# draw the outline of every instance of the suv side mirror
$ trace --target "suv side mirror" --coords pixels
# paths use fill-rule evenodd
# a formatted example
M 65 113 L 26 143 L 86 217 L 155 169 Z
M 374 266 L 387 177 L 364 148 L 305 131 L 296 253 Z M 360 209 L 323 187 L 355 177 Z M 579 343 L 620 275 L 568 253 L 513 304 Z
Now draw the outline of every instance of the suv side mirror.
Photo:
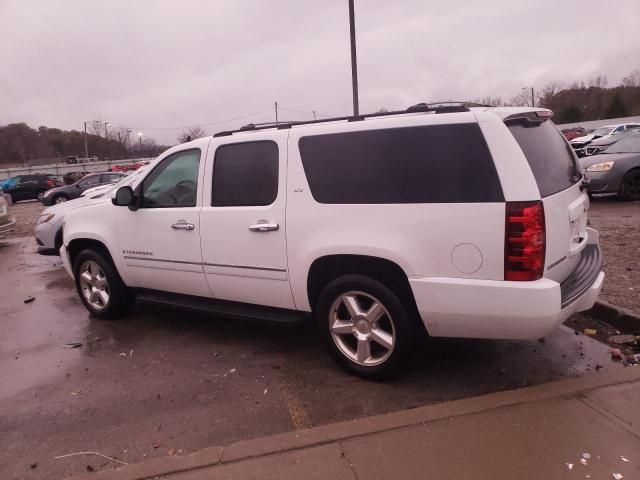
M 116 192 L 115 196 L 112 200 L 113 205 L 120 206 L 128 206 L 132 210 L 137 210 L 137 208 L 131 208 L 134 207 L 135 194 L 130 186 L 121 186 Z

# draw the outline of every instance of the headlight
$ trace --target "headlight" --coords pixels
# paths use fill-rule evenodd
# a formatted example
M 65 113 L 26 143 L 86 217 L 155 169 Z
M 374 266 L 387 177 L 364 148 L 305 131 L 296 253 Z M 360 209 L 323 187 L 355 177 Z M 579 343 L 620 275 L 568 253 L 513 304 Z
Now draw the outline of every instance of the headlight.
M 614 161 L 606 161 L 608 162 L 603 162 L 595 164 L 592 165 L 586 168 L 586 171 L 591 172 L 601 172 L 608 171 L 612 169 L 614 165 Z
M 37 222 L 37 225 L 48 222 L 55 217 L 55 214 L 44 214 L 40 216 Z

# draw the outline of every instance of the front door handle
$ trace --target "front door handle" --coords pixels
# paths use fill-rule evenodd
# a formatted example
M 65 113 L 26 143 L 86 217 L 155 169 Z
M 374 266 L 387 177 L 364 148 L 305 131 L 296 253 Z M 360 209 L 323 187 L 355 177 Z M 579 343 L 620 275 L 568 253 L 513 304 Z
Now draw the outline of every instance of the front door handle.
M 275 231 L 279 230 L 279 225 L 276 223 L 258 223 L 253 225 L 249 226 L 249 230 L 255 232 L 266 232 Z
M 191 223 L 188 223 L 182 220 L 171 225 L 171 228 L 178 230 L 184 230 L 191 231 L 195 229 L 195 225 Z

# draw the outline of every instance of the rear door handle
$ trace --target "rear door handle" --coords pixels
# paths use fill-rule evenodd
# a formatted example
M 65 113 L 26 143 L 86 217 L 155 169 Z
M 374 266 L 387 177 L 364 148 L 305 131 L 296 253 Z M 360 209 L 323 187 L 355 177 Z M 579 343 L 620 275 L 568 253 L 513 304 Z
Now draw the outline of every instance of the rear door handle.
M 275 231 L 279 230 L 279 225 L 276 223 L 258 223 L 253 225 L 249 226 L 249 230 L 255 232 L 266 232 Z
M 178 221 L 178 222 L 171 225 L 171 228 L 178 230 L 184 230 L 191 231 L 195 229 L 195 225 L 191 223 L 188 223 L 184 221 Z

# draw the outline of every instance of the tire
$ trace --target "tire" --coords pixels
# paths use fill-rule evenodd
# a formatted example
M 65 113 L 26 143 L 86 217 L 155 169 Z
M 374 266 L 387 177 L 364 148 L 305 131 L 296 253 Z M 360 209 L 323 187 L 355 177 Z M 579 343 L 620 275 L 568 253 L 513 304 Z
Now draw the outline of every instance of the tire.
M 36 193 L 36 198 L 38 201 L 42 201 L 46 190 L 38 190 Z
M 68 201 L 68 198 L 64 195 L 58 195 L 53 199 L 53 203 L 56 204 L 62 203 Z
M 135 295 L 132 290 L 125 285 L 111 261 L 101 252 L 89 249 L 85 249 L 79 253 L 74 263 L 74 273 L 76 289 L 84 305 L 93 316 L 102 319 L 116 319 L 122 317 L 131 310 L 135 301 Z
M 622 181 L 621 188 L 619 193 L 619 197 L 623 200 L 630 201 L 635 201 L 640 200 L 640 169 L 633 169 L 626 173 Z
M 398 375 L 406 365 L 412 353 L 416 334 L 416 324 L 408 309 L 394 292 L 382 283 L 370 277 L 359 275 L 345 275 L 330 282 L 324 289 L 319 297 L 315 311 L 316 323 L 330 354 L 337 363 L 348 372 L 369 380 L 384 380 Z M 379 306 L 374 310 L 374 302 Z M 354 314 L 359 317 L 354 321 Z

